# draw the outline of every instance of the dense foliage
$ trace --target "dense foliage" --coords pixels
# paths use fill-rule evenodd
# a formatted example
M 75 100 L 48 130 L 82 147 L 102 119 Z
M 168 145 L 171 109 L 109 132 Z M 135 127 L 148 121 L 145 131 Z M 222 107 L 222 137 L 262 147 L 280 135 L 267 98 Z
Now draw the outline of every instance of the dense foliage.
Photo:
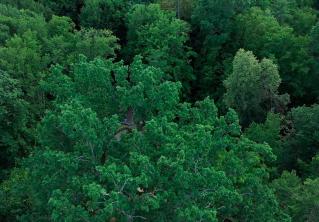
M 271 222 L 317 222 L 319 217 L 319 50 L 319 4 L 312 0 L 59 0 L 0 0 L 0 221 L 42 222 L 47 221 L 88 222 L 144 221 Z

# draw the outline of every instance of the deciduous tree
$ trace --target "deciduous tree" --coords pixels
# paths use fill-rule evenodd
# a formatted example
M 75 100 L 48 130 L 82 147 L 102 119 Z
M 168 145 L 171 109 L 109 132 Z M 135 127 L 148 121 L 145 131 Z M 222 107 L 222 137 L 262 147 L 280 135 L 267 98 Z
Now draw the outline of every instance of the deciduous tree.
M 288 94 L 280 96 L 278 93 L 278 89 L 281 82 L 277 66 L 269 59 L 264 59 L 259 62 L 252 52 L 240 49 L 235 56 L 233 63 L 233 71 L 227 78 L 224 83 L 226 88 L 225 101 L 226 106 L 233 108 L 238 112 L 242 122 L 245 126 L 253 121 L 263 121 L 268 111 L 273 110 L 279 111 L 284 108 L 289 100 Z
M 131 57 L 138 54 L 142 55 L 144 57 L 148 64 L 160 68 L 167 74 L 165 78 L 169 80 L 181 81 L 186 92 L 190 89 L 190 81 L 194 79 L 192 68 L 190 64 L 190 57 L 194 54 L 186 44 L 189 39 L 188 34 L 189 30 L 189 26 L 183 21 L 175 18 L 175 16 L 169 12 L 162 10 L 158 4 L 151 4 L 149 5 L 135 5 L 128 15 L 128 21 L 127 25 L 128 29 L 128 45 L 126 50 L 128 55 Z
M 213 101 L 208 98 L 193 105 L 179 102 L 180 83 L 168 82 L 162 78 L 164 74 L 160 69 L 145 65 L 138 56 L 129 67 L 110 61 L 96 60 L 89 62 L 83 59 L 75 65 L 71 75 L 63 77 L 61 70 L 58 66 L 54 72 L 51 90 L 57 98 L 55 108 L 46 115 L 39 127 L 39 148 L 23 162 L 19 170 L 13 172 L 11 178 L 4 183 L 0 197 L 9 201 L 10 205 L 1 209 L 9 215 L 8 208 L 17 212 L 17 218 L 28 221 L 40 221 L 46 218 L 55 221 L 107 221 L 113 219 L 121 221 L 143 220 L 158 221 L 222 221 L 236 218 L 241 221 L 289 221 L 289 217 L 281 212 L 271 189 L 267 186 L 268 170 L 263 164 L 274 158 L 269 146 L 255 143 L 241 135 L 239 121 L 235 112 L 231 110 L 224 116 L 219 116 Z M 135 126 L 117 139 L 115 137 L 128 106 L 133 110 Z M 17 201 L 25 201 L 28 210 L 23 211 Z M 91 86 L 100 93 L 96 94 L 90 90 Z M 105 112 L 99 109 L 105 105 Z M 87 90 L 82 89 L 84 82 Z M 29 192 L 18 192 L 22 189 Z

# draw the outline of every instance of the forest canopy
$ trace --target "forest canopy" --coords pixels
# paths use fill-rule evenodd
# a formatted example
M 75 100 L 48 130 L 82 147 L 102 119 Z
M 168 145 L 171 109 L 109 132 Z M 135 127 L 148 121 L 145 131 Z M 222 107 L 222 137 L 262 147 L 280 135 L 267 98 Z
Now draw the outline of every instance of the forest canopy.
M 316 0 L 0 0 L 0 221 L 43 222 L 115 222 L 166 221 L 189 222 L 319 222 L 319 5 Z

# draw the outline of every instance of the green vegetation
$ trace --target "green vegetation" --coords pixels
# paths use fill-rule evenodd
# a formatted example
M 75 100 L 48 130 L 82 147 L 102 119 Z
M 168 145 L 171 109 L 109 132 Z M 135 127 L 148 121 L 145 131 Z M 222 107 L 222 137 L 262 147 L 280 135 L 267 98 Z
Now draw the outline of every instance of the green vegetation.
M 0 0 L 0 221 L 43 222 L 113 222 L 166 221 L 189 222 L 317 222 L 319 217 L 319 37 L 318 2 L 311 0 L 87 0 Z

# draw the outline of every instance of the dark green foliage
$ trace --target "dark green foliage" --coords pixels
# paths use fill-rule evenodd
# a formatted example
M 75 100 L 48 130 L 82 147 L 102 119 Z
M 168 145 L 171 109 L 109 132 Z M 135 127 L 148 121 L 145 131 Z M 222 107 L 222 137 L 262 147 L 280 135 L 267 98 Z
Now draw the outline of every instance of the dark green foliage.
M 317 221 L 319 214 L 319 204 L 318 200 L 319 196 L 318 188 L 319 184 L 319 179 L 306 179 L 303 183 L 297 175 L 293 173 L 284 172 L 282 176 L 278 179 L 273 182 L 273 186 L 275 189 L 280 203 L 284 210 L 292 216 L 292 221 L 298 222 L 301 221 L 306 221 L 313 222 Z
M 235 53 L 240 47 L 234 38 L 238 35 L 235 31 L 235 26 L 234 22 L 237 14 L 246 10 L 253 5 L 263 5 L 265 1 L 228 0 L 221 1 L 217 0 L 199 0 L 196 1 L 191 20 L 193 31 L 193 47 L 199 55 L 195 61 L 195 67 L 198 76 L 198 80 L 195 87 L 199 94 L 201 96 L 209 94 L 218 100 L 221 99 L 224 92 L 223 85 L 223 81 L 226 73 L 230 72 L 231 62 Z
M 277 19 L 280 23 L 289 25 L 293 28 L 296 33 L 301 34 L 308 34 L 312 27 L 316 23 L 316 19 L 317 11 L 310 7 L 312 6 L 311 1 L 307 2 L 308 1 L 285 0 L 278 0 L 273 2 L 269 6 L 273 14 Z
M 84 27 L 92 27 L 102 29 L 108 29 L 112 30 L 118 34 L 124 27 L 124 22 L 126 14 L 130 7 L 129 1 L 125 0 L 85 0 L 84 5 L 82 10 L 80 19 L 81 23 Z
M 113 217 L 120 221 L 125 221 L 135 218 L 143 218 L 153 221 L 192 221 L 196 220 L 215 221 L 236 218 L 242 221 L 249 221 L 253 218 L 259 218 L 255 221 L 285 221 L 272 192 L 267 186 L 268 172 L 263 163 L 274 158 L 269 146 L 257 144 L 241 136 L 239 122 L 235 113 L 231 110 L 224 116 L 219 117 L 214 103 L 208 98 L 193 105 L 179 102 L 178 94 L 181 87 L 179 83 L 164 81 L 161 77 L 164 73 L 159 69 L 141 64 L 141 58 L 137 57 L 129 67 L 110 61 L 95 60 L 89 63 L 83 59 L 74 66 L 71 77 L 64 76 L 59 67 L 54 69 L 52 79 L 47 83 L 57 98 L 57 106 L 45 116 L 38 130 L 40 148 L 22 163 L 28 177 L 19 177 L 20 171 L 16 171 L 3 186 L 2 197 L 11 200 L 9 209 L 19 206 L 14 200 L 26 201 L 29 208 L 26 212 L 18 212 L 18 219 L 32 221 L 47 217 L 54 221 L 59 221 L 63 218 L 69 221 L 106 221 Z M 128 108 L 133 109 L 134 123 L 131 129 L 119 135 L 120 121 Z M 20 195 L 19 189 L 29 190 L 26 195 Z M 20 185 L 10 182 L 18 177 Z M 94 86 L 96 94 L 89 89 Z M 85 82 L 87 90 L 82 90 Z M 130 75 L 129 82 L 126 75 Z
M 197 84 L 200 85 L 199 90 L 205 95 L 208 91 L 214 98 L 218 99 L 222 93 L 221 89 L 224 67 L 224 63 L 229 52 L 228 48 L 230 45 L 228 44 L 231 40 L 230 34 L 233 26 L 232 18 L 235 14 L 235 7 L 236 1 L 228 0 L 224 1 L 212 0 L 214 1 L 204 0 L 198 0 L 195 6 L 192 17 L 192 25 L 195 33 L 194 46 L 199 55 L 195 65 L 196 70 L 198 71 L 199 79 Z
M 283 141 L 282 140 L 282 136 L 280 135 L 282 127 L 281 125 L 282 119 L 280 115 L 281 114 L 275 114 L 271 112 L 267 114 L 267 118 L 264 123 L 259 124 L 254 122 L 245 130 L 245 136 L 246 136 L 250 139 L 258 143 L 266 143 L 271 147 L 273 152 L 277 157 L 276 165 L 279 166 L 282 161 L 283 158 L 285 158 L 285 150 L 283 150 L 282 145 Z
M 319 116 L 319 105 L 315 105 L 311 107 L 301 107 L 295 108 L 289 113 L 288 117 L 291 122 L 292 127 L 291 131 L 287 136 L 285 144 L 286 148 L 286 159 L 290 167 L 296 167 L 297 160 L 300 160 L 309 163 L 314 156 L 318 153 L 319 137 L 319 130 L 318 126 Z
M 317 222 L 319 217 L 319 108 L 318 104 L 319 94 L 319 25 L 318 16 L 319 4 L 314 0 L 0 0 L 0 222 L 45 222 L 49 221 L 84 222 L 116 222 L 165 221 L 190 222 Z
M 84 0 L 38 0 L 36 1 L 40 3 L 43 5 L 47 8 L 48 8 L 55 14 L 61 16 L 67 16 L 71 18 L 77 25 L 79 21 L 79 14 L 81 10 L 83 3 Z
M 319 56 L 319 47 L 318 43 L 319 33 L 319 23 L 317 22 L 313 27 L 309 35 L 310 35 L 310 42 L 309 49 L 310 47 L 310 52 L 314 59 L 313 65 L 311 71 L 313 73 L 317 76 L 317 80 L 315 81 L 318 81 L 318 76 L 319 64 L 318 60 Z M 319 92 L 318 88 L 314 88 L 314 93 L 317 98 L 317 102 L 318 100 Z
M 145 4 L 152 3 L 156 0 L 83 0 L 83 7 L 81 11 L 80 18 L 81 25 L 85 27 L 91 27 L 99 29 L 109 29 L 116 33 L 121 39 L 125 39 L 125 32 L 126 34 L 125 23 L 126 17 L 128 12 L 134 4 Z
M 174 1 L 168 0 L 158 0 L 157 3 L 159 3 L 163 9 L 168 10 L 175 12 L 177 18 L 182 19 L 189 21 L 191 19 L 192 11 L 194 7 L 196 1 L 192 0 L 178 0 Z
M 11 167 L 14 162 L 15 158 L 19 157 L 24 150 L 28 146 L 27 142 L 28 142 L 24 136 L 27 135 L 26 119 L 27 113 L 27 106 L 26 102 L 22 98 L 22 92 L 18 85 L 18 82 L 10 77 L 6 72 L 0 71 L 0 136 L 0 163 L 1 169 L 5 169 Z M 0 179 L 1 181 L 4 177 L 5 172 L 1 170 L 0 173 Z
M 313 157 L 309 165 L 306 165 L 307 168 L 303 170 L 308 173 L 305 175 L 308 176 L 311 178 L 318 178 L 319 176 L 319 154 L 317 154 L 317 155 Z

